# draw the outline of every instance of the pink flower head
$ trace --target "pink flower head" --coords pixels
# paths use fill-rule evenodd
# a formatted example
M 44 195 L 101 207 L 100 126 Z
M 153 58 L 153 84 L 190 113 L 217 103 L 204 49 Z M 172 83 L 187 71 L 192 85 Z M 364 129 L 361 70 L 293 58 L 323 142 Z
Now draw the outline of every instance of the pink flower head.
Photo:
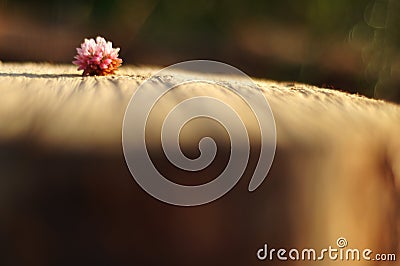
M 72 63 L 79 66 L 78 70 L 84 70 L 83 75 L 86 76 L 101 75 L 105 75 L 114 74 L 115 72 L 122 63 L 122 59 L 118 58 L 118 53 L 120 48 L 112 48 L 112 42 L 107 42 L 104 38 L 100 37 L 96 37 L 96 40 L 92 39 L 85 39 L 83 43 L 81 44 L 81 48 L 77 48 L 77 55 L 73 58 L 77 59 Z

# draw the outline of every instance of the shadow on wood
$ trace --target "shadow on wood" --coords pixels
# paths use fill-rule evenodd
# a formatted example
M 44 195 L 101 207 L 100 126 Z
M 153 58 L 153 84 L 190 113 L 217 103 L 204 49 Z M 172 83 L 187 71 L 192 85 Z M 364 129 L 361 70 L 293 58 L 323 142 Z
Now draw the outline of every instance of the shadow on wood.
M 158 201 L 147 194 L 135 183 L 124 161 L 121 142 L 121 130 L 124 111 L 135 88 L 158 69 L 143 67 L 124 67 L 116 77 L 78 77 L 73 67 L 42 64 L 0 64 L 0 169 L 1 173 L 0 196 L 0 265 L 234 265 L 279 264 L 277 260 L 260 262 L 255 254 L 266 242 L 270 248 L 313 248 L 320 250 L 329 246 L 336 247 L 336 239 L 346 237 L 350 248 L 370 249 L 375 253 L 398 253 L 400 241 L 399 193 L 400 171 L 400 108 L 396 105 L 330 90 L 303 85 L 256 80 L 269 102 L 275 117 L 278 138 L 276 156 L 268 177 L 256 191 L 249 193 L 247 187 L 259 155 L 259 141 L 253 127 L 249 126 L 251 151 L 249 163 L 243 176 L 236 187 L 223 197 L 209 204 L 196 207 L 176 207 Z M 157 126 L 149 128 L 150 154 L 160 169 L 176 182 L 190 184 L 203 176 L 206 182 L 219 174 L 225 166 L 230 150 L 226 137 L 217 125 L 211 125 L 209 134 L 214 136 L 218 144 L 218 154 L 212 166 L 192 179 L 188 179 L 189 174 L 172 168 L 165 159 L 160 148 Z M 198 140 L 202 134 L 202 124 L 194 125 L 182 132 L 183 151 L 193 157 L 198 155 Z M 194 96 L 196 92 L 184 88 L 173 93 L 160 109 L 166 111 L 176 100 Z M 238 104 L 229 95 L 211 86 L 202 85 L 201 93 L 217 96 L 233 104 Z M 288 265 L 315 265 L 315 261 L 289 261 Z M 361 260 L 357 265 L 381 265 Z M 339 263 L 325 258 L 324 265 Z M 340 261 L 341 265 L 353 265 L 353 261 Z M 161 118 L 155 115 L 155 124 L 159 123 Z M 160 75 L 160 82 L 167 78 Z M 234 84 L 235 79 L 225 81 Z

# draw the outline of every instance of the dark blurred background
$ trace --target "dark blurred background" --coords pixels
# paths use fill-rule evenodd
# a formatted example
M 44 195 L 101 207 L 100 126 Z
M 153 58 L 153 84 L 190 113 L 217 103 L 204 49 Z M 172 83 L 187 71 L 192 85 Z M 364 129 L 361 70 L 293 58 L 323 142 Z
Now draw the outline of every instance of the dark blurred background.
M 382 245 L 394 228 L 391 217 L 377 214 L 378 219 L 387 219 L 387 230 L 367 219 L 373 209 L 382 206 L 373 199 L 352 203 L 342 211 L 342 205 L 350 196 L 349 187 L 342 188 L 345 178 L 331 184 L 323 178 L 313 179 L 336 165 L 347 167 L 347 154 L 317 146 L 311 151 L 306 143 L 278 147 L 267 185 L 261 186 L 256 193 L 247 193 L 247 186 L 258 159 L 257 150 L 253 145 L 250 165 L 239 183 L 227 196 L 207 205 L 190 208 L 181 208 L 164 204 L 146 194 L 134 181 L 125 164 L 120 142 L 109 153 L 66 151 L 52 147 L 43 147 L 35 142 L 35 132 L 42 130 L 32 125 L 33 130 L 14 142 L 0 140 L 0 266 L 141 265 L 262 265 L 256 258 L 256 250 L 266 242 L 274 247 L 325 248 L 336 227 L 344 230 L 339 233 L 347 237 L 353 234 L 350 244 L 373 238 L 375 247 Z M 244 1 L 212 0 L 208 1 L 166 0 L 133 1 L 123 0 L 60 0 L 54 1 L 0 0 L 0 61 L 33 61 L 72 64 L 75 50 L 85 38 L 101 35 L 121 48 L 121 56 L 126 64 L 164 66 L 189 59 L 213 59 L 231 64 L 252 76 L 277 80 L 303 82 L 400 102 L 400 0 L 272 0 Z M 366 216 L 360 216 L 360 229 L 351 232 L 353 221 L 344 226 L 347 217 L 356 217 L 349 210 L 358 206 Z M 370 151 L 362 149 L 351 152 L 353 146 L 349 146 L 350 156 L 357 158 L 355 169 L 359 168 L 357 153 Z M 369 223 L 378 231 L 363 233 Z M 357 184 L 365 175 L 354 175 L 356 179 L 349 184 Z M 43 120 L 50 121 L 56 114 L 46 115 L 43 111 Z M 316 201 L 324 191 L 329 191 L 327 198 Z M 330 203 L 331 194 L 341 200 Z M 322 210 L 321 221 L 318 215 L 321 205 L 328 210 Z M 90 108 L 88 104 L 82 107 L 82 114 Z M 360 187 L 361 194 L 372 186 Z M 326 163 L 337 155 L 338 161 Z M 322 142 L 336 147 L 324 138 Z M 381 202 L 391 197 L 389 192 Z M 327 217 L 331 205 L 333 212 Z M 93 134 L 99 134 L 96 127 Z M 372 147 L 377 144 L 371 140 Z
M 54 1 L 0 0 L 0 61 L 42 61 L 58 63 L 71 63 L 76 48 L 86 38 L 101 35 L 121 48 L 121 56 L 125 63 L 139 65 L 155 64 L 163 66 L 189 59 L 212 59 L 232 64 L 252 76 L 279 80 L 304 82 L 320 86 L 355 92 L 365 95 L 400 102 L 400 2 L 396 0 L 311 0 L 293 1 L 289 0 L 245 1 L 212 0 L 208 1 L 162 0 L 135 1 L 123 0 L 58 0 Z

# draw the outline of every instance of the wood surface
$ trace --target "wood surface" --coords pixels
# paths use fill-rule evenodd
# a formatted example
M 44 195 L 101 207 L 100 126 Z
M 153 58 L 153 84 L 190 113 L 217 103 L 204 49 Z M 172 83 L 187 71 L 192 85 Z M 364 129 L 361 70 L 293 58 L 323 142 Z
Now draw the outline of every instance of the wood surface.
M 380 253 L 396 253 L 399 261 L 400 234 L 400 106 L 386 102 L 303 84 L 254 79 L 268 100 L 274 116 L 277 130 L 277 147 L 275 159 L 268 177 L 258 189 L 251 193 L 246 190 L 257 159 L 253 154 L 243 178 L 233 190 L 214 203 L 192 208 L 173 207 L 158 201 L 148 195 L 133 181 L 125 164 L 122 152 L 121 135 L 123 116 L 130 98 L 139 85 L 160 68 L 125 66 L 113 77 L 81 77 L 74 66 L 31 63 L 1 63 L 0 68 L 0 208 L 3 213 L 0 224 L 0 236 L 8 250 L 0 261 L 0 265 L 52 265 L 66 263 L 120 265 L 259 265 L 255 253 L 265 242 L 274 247 L 322 248 L 334 244 L 337 238 L 345 236 L 351 248 L 368 248 Z M 211 85 L 202 85 L 202 93 L 220 98 L 234 105 L 239 105 L 230 95 Z M 185 88 L 172 94 L 171 99 L 163 103 L 161 111 L 172 107 L 175 99 L 191 97 L 197 93 Z M 196 149 L 196 143 L 192 143 L 192 134 L 199 129 L 195 127 L 181 137 L 189 149 Z M 396 263 L 360 261 L 354 265 L 391 265 Z M 158 80 L 179 79 L 181 72 L 171 76 L 160 76 Z M 252 139 L 252 154 L 257 151 L 258 143 Z M 230 77 L 225 80 L 228 84 L 235 84 L 235 79 Z M 150 135 L 156 140 L 156 133 L 150 127 Z M 335 265 L 335 261 L 325 261 L 324 265 Z M 256 130 L 250 123 L 249 132 Z M 303 261 L 299 265 L 314 265 Z M 339 265 L 353 265 L 345 261 Z M 287 265 L 298 265 L 292 260 Z M 250 89 L 242 93 L 253 93 Z

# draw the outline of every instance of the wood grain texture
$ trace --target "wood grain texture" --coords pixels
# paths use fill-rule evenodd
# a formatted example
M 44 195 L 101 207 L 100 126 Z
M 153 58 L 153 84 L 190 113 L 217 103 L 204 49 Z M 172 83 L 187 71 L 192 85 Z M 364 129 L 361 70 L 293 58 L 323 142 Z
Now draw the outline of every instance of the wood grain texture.
M 8 216 L 0 225 L 0 235 L 11 241 L 10 251 L 3 261 L 9 265 L 52 265 L 68 253 L 81 258 L 81 262 L 90 263 L 97 260 L 123 264 L 170 265 L 258 265 L 254 252 L 266 242 L 275 247 L 326 247 L 334 244 L 338 236 L 346 237 L 351 248 L 369 248 L 377 252 L 388 253 L 398 252 L 400 245 L 400 109 L 398 105 L 332 90 L 318 88 L 302 84 L 255 80 L 268 100 L 274 115 L 277 129 L 277 152 L 270 174 L 261 187 L 251 194 L 246 191 L 252 168 L 247 169 L 243 178 L 235 189 L 214 203 L 192 209 L 184 209 L 168 206 L 153 199 L 132 182 L 122 156 L 121 131 L 124 112 L 130 98 L 139 85 L 160 68 L 124 66 L 117 75 L 110 77 L 81 77 L 73 66 L 28 63 L 24 64 L 2 63 L 0 69 L 0 156 L 2 196 L 0 206 Z M 202 93 L 216 96 L 235 106 L 239 104 L 229 95 L 211 85 L 202 85 Z M 184 88 L 172 94 L 171 99 L 162 103 L 161 110 L 168 110 L 176 99 L 187 98 L 199 93 Z M 196 147 L 190 132 L 196 132 L 199 128 L 194 128 L 182 137 L 188 141 L 185 145 Z M 178 78 L 181 73 L 159 77 L 160 82 Z M 83 240 L 74 250 L 70 245 L 80 236 Z M 250 165 L 254 168 L 257 159 L 251 155 Z M 235 87 L 235 79 L 230 78 L 225 81 Z M 154 256 L 153 249 L 160 250 L 159 256 Z M 30 231 L 29 235 L 21 233 L 23 228 Z M 71 197 L 73 201 L 68 203 L 63 202 Z M 366 265 L 382 265 L 376 262 Z M 38 240 L 42 245 L 33 245 Z M 58 208 L 66 209 L 64 214 Z M 250 124 L 249 131 L 255 130 Z M 336 262 L 326 261 L 325 265 Z

